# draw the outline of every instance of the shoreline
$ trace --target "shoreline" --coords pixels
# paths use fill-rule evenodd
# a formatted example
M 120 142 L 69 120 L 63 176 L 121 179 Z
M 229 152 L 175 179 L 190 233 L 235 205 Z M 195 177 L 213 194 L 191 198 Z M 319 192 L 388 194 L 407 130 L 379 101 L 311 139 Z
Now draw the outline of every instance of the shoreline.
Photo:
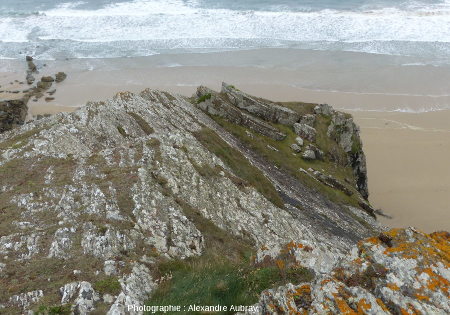
M 443 80 L 448 76 L 450 83 L 450 68 L 437 68 L 422 66 L 405 67 L 400 65 L 403 61 L 392 57 L 372 56 L 357 53 L 297 51 L 269 49 L 260 50 L 187 55 L 161 55 L 149 58 L 124 58 L 108 60 L 76 60 L 49 62 L 44 68 L 41 61 L 36 62 L 40 72 L 36 78 L 63 70 L 69 75 L 65 81 L 56 85 L 55 100 L 47 102 L 42 98 L 35 102 L 29 100 L 29 119 L 38 115 L 53 114 L 63 111 L 73 111 L 87 102 L 109 99 L 119 91 L 139 92 L 147 88 L 165 90 L 190 97 L 201 84 L 217 90 L 223 80 L 250 94 L 276 101 L 298 101 L 316 103 L 328 103 L 338 110 L 351 113 L 359 126 L 367 159 L 369 184 L 369 199 L 375 208 L 380 208 L 393 219 L 378 218 L 382 223 L 389 226 L 404 227 L 412 225 L 427 232 L 438 230 L 450 230 L 450 167 L 447 161 L 450 156 L 450 104 L 450 89 Z M 13 77 L 22 81 L 26 70 L 24 61 L 17 71 L 0 73 L 0 85 L 5 87 Z M 285 66 L 299 57 L 305 57 L 294 70 Z M 392 72 L 394 78 L 385 82 L 380 78 Z M 278 64 L 270 66 L 269 60 L 284 60 Z M 422 85 L 425 81 L 438 74 L 443 74 L 443 78 L 438 76 Z M 353 87 L 354 91 L 340 91 L 347 86 Z M 443 95 L 439 97 L 419 94 L 434 94 L 439 92 Z M 265 66 L 260 67 L 250 64 L 254 62 Z M 392 85 L 394 79 L 400 83 Z M 274 57 L 277 52 L 283 56 Z M 397 65 L 391 64 L 397 59 Z M 385 93 L 379 93 L 385 87 Z M 10 64 L 18 64 L 16 60 Z

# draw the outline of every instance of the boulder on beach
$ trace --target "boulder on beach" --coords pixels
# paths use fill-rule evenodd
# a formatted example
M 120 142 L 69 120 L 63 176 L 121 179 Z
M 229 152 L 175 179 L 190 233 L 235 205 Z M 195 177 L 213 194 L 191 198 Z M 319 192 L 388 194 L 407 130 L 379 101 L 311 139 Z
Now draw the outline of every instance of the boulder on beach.
M 67 76 L 68 75 L 63 72 L 58 72 L 55 76 L 55 80 L 58 84 L 59 83 L 65 80 Z
M 56 80 L 51 76 L 43 76 L 41 79 L 42 82 L 53 82 Z
M 52 82 L 39 81 L 36 86 L 38 90 L 43 91 L 41 90 L 46 90 L 50 88 L 52 84 Z

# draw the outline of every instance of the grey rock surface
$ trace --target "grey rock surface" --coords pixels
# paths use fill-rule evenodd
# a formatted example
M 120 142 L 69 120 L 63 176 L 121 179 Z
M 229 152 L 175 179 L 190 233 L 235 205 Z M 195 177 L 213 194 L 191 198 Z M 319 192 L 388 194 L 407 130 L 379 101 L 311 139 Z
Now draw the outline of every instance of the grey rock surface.
M 406 229 L 396 229 L 362 241 L 356 246 L 328 272 L 320 275 L 312 283 L 290 284 L 263 292 L 258 305 L 260 314 L 279 314 L 281 309 L 290 314 L 304 313 L 313 314 L 408 314 L 412 313 L 421 314 L 448 314 L 450 307 L 448 292 L 449 270 L 447 256 L 449 251 L 444 248 L 448 245 L 450 235 L 446 232 L 427 234 L 419 232 L 412 228 Z M 303 249 L 293 248 L 290 253 L 294 255 Z
M 295 133 L 301 137 L 308 140 L 312 142 L 314 142 L 316 138 L 316 130 L 312 127 L 306 124 L 302 123 L 296 123 L 293 125 Z
M 31 122 L 18 128 L 0 134 L 0 169 L 5 175 L 0 178 L 0 201 L 6 212 L 0 212 L 0 218 L 5 227 L 0 238 L 0 260 L 4 274 L 9 274 L 13 268 L 23 268 L 19 262 L 27 262 L 26 269 L 18 269 L 35 278 L 33 292 L 44 292 L 47 297 L 59 296 L 61 287 L 61 302 L 74 305 L 74 311 L 89 313 L 106 301 L 94 288 L 96 282 L 107 276 L 120 282 L 119 293 L 107 296 L 109 314 L 122 314 L 129 303 L 144 303 L 157 286 L 153 273 L 155 259 L 184 259 L 201 255 L 207 245 L 202 229 L 189 213 L 189 208 L 216 227 L 235 237 L 244 237 L 253 243 L 258 257 L 266 254 L 265 247 L 274 251 L 292 241 L 308 244 L 314 251 L 302 253 L 305 264 L 321 273 L 330 269 L 327 262 L 341 257 L 360 239 L 382 229 L 371 217 L 361 210 L 332 202 L 287 173 L 269 163 L 222 128 L 202 110 L 181 96 L 148 89 L 138 94 L 123 92 L 104 102 L 91 102 L 74 113 L 62 113 Z M 233 170 L 194 136 L 206 128 L 213 131 L 231 147 L 237 150 L 269 179 L 285 202 L 285 207 L 277 207 L 253 187 L 240 185 Z M 34 298 L 20 297 L 18 291 L 6 296 L 0 294 L 0 303 L 11 309 L 15 307 L 27 310 L 35 308 L 42 293 L 33 293 Z M 24 285 L 19 278 L 12 276 L 1 279 L 6 287 L 19 289 Z M 41 272 L 42 263 L 52 270 L 50 281 Z M 220 171 L 208 177 L 201 172 L 206 168 Z M 56 290 L 47 287 L 56 279 L 62 283 Z
M 290 147 L 295 153 L 297 153 L 301 152 L 301 147 L 297 144 L 293 143 L 295 144 L 291 144 Z
M 197 106 L 207 113 L 221 117 L 222 117 L 233 123 L 247 127 L 261 134 L 276 140 L 282 140 L 287 136 L 268 123 L 260 119 L 249 114 L 245 111 L 231 104 L 226 97 L 206 87 L 200 86 L 197 90 L 195 95 Z
M 368 193 L 367 172 L 365 155 L 362 149 L 362 142 L 360 138 L 360 131 L 358 126 L 354 122 L 352 117 L 340 112 L 333 112 L 331 122 L 328 128 L 327 134 L 331 139 L 335 140 L 348 155 L 348 162 L 352 167 L 357 180 L 357 186 L 359 191 L 364 198 L 368 200 Z
M 270 101 L 257 98 L 249 95 L 237 89 L 233 86 L 223 82 L 221 92 L 226 95 L 233 105 L 250 113 L 266 121 L 292 126 L 295 123 L 300 119 L 300 115 L 294 111 L 285 107 L 276 104 Z

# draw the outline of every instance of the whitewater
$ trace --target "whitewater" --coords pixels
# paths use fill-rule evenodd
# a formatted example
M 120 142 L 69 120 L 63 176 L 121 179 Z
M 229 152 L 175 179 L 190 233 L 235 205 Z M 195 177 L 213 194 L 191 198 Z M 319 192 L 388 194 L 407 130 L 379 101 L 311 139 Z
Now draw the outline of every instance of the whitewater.
M 0 6 L 0 59 L 21 58 L 27 54 L 33 54 L 37 59 L 48 60 L 72 58 L 105 58 L 147 56 L 156 54 L 222 51 L 273 47 L 364 52 L 369 53 L 421 57 L 429 64 L 450 63 L 450 1 L 389 1 L 357 1 L 353 0 L 339 1 L 324 0 L 318 1 L 248 1 L 238 4 L 233 1 L 209 1 L 153 0 L 117 1 L 95 0 L 70 2 L 47 0 L 38 5 L 29 0 L 24 0 L 20 6 L 13 0 L 3 0 Z

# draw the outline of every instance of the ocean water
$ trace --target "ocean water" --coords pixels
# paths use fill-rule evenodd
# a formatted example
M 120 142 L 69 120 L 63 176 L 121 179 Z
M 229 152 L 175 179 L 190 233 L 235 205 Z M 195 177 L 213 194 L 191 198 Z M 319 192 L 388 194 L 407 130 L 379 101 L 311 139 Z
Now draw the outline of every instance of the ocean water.
M 241 0 L 90 0 L 78 1 L 56 0 L 0 0 L 0 59 L 22 58 L 26 55 L 33 55 L 40 60 L 60 60 L 68 58 L 105 58 L 146 56 L 155 54 L 201 52 L 276 47 L 300 49 L 334 50 L 417 57 L 425 64 L 450 64 L 450 0 Z

